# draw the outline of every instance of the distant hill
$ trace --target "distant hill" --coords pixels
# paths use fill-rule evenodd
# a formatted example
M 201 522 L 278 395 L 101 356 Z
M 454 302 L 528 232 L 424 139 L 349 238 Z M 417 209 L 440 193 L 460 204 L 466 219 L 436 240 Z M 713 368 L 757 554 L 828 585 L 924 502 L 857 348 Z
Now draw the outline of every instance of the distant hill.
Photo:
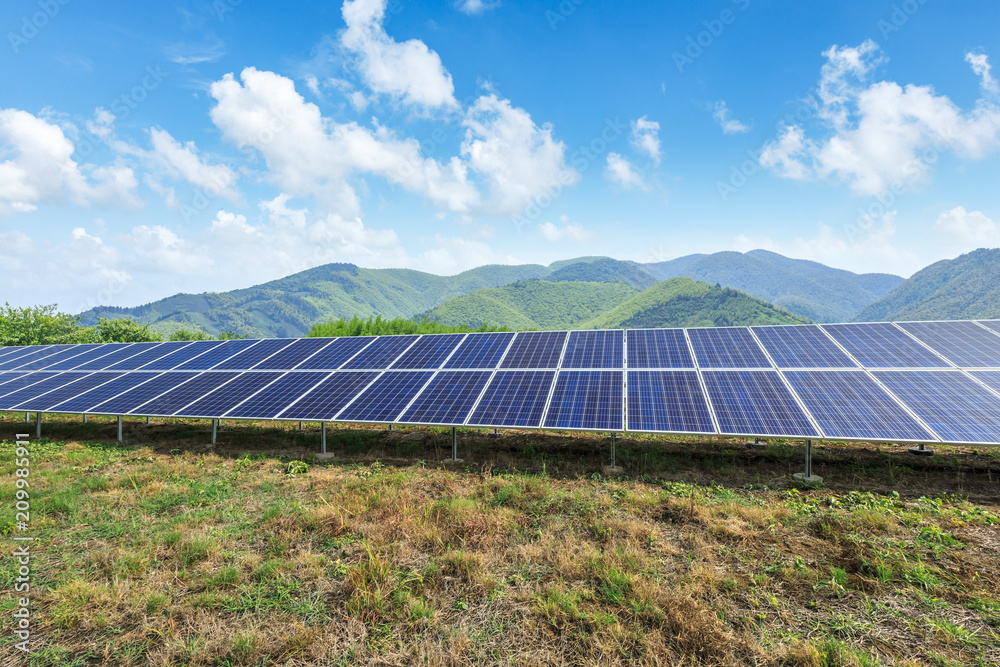
M 683 277 L 668 279 L 638 294 L 607 312 L 584 324 L 579 328 L 641 328 L 787 324 L 798 324 L 808 321 L 771 304 L 734 289 L 721 287 Z
M 502 287 L 479 290 L 468 295 L 452 299 L 420 315 L 449 326 L 469 325 L 478 326 L 485 323 L 517 329 L 572 329 L 628 300 L 639 292 L 624 282 L 600 282 L 529 280 Z
M 832 268 L 816 262 L 792 259 L 764 250 L 754 250 L 746 253 L 732 252 L 721 252 L 708 255 L 690 255 L 665 262 L 642 264 L 642 268 L 661 280 L 682 276 L 737 289 L 756 297 L 785 308 L 793 313 L 817 322 L 841 322 L 851 320 L 858 311 L 886 295 L 904 280 L 900 277 L 882 273 L 860 274 Z
M 565 281 L 596 282 L 618 282 L 625 283 L 639 290 L 644 290 L 660 282 L 656 277 L 636 263 L 621 261 L 606 257 L 591 258 L 559 267 L 544 279 L 552 282 Z M 553 268 L 559 263 L 555 263 L 549 268 Z
M 869 305 L 856 314 L 854 321 L 883 321 L 1000 318 L 1000 249 L 979 249 L 951 260 L 939 261 L 919 271 L 880 300 Z

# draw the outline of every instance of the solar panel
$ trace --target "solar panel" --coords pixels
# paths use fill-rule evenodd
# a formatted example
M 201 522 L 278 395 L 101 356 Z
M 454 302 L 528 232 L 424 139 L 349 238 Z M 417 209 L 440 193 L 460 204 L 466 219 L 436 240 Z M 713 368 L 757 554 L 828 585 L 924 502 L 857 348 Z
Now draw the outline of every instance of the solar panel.
M 382 422 L 390 422 L 395 420 L 417 394 L 427 383 L 433 373 L 429 371 L 409 372 L 391 371 L 383 374 L 342 411 L 337 416 L 337 421 Z
M 394 335 L 392 336 L 380 336 L 369 346 L 364 349 L 342 366 L 343 369 L 363 369 L 384 370 L 418 340 L 417 336 Z
M 176 411 L 172 416 L 181 417 L 201 417 L 208 418 L 217 417 L 225 414 L 266 387 L 285 373 L 279 372 L 255 372 L 241 373 L 237 378 Z
M 454 426 L 463 424 L 476 401 L 492 375 L 492 371 L 442 371 L 437 374 L 420 394 L 399 421 L 405 423 Z
M 622 399 L 623 395 L 623 371 L 595 371 L 559 371 L 544 422 L 545 428 L 611 431 L 619 431 L 623 429 Z
M 642 368 L 694 368 L 695 366 L 683 329 L 638 329 L 628 330 L 627 341 L 627 361 L 629 369 Z
M 163 343 L 132 343 L 134 344 L 116 348 L 111 353 L 71 366 L 75 370 L 106 370 L 111 366 L 137 355 L 159 347 Z
M 322 421 L 332 420 L 344 407 L 379 375 L 379 371 L 343 371 L 332 374 L 278 416 L 284 419 L 317 420 Z
M 291 345 L 295 341 L 292 339 L 265 339 L 233 356 L 213 366 L 212 370 L 250 370 L 258 364 Z
M 632 431 L 716 434 L 706 398 L 696 371 L 680 370 L 634 371 L 629 370 L 627 387 L 628 429 Z
M 512 368 L 535 369 L 556 368 L 559 362 L 567 332 L 553 332 L 524 332 L 518 333 L 501 364 L 500 368 Z
M 624 364 L 624 330 L 608 330 L 606 331 L 574 331 L 570 332 L 561 368 L 600 369 L 622 369 Z
M 2 371 L 0 374 L 0 395 L 2 395 L 2 389 L 3 385 L 24 376 L 28 372 L 20 372 Z
M 800 326 L 760 326 L 751 328 L 778 368 L 854 368 L 858 367 L 820 328 L 812 325 Z
M 467 334 L 438 334 L 436 335 L 424 335 L 410 348 L 389 367 L 393 369 L 439 369 L 441 365 L 462 341 Z
M 7 357 L 16 353 L 26 353 L 28 349 L 28 346 L 0 346 L 0 362 L 2 362 L 4 357 Z
M 873 374 L 881 382 L 946 442 L 971 443 L 1000 443 L 1000 398 L 960 371 L 877 371 Z
M 53 362 L 47 367 L 47 370 L 59 371 L 70 370 L 89 362 L 101 358 L 125 348 L 135 345 L 131 343 L 123 343 L 121 344 L 103 344 L 95 346 L 91 349 L 79 355 Z
M 45 383 L 39 383 L 29 389 L 34 395 L 30 397 L 25 397 L 23 401 L 11 408 L 20 411 L 31 411 L 46 412 L 51 407 L 103 384 L 122 375 L 120 372 L 95 372 L 93 373 L 76 373 L 62 374 L 57 378 L 60 382 L 44 391 L 37 390 Z
M 784 375 L 827 437 L 868 439 L 897 441 L 908 440 L 928 442 L 937 439 L 907 412 L 864 371 L 786 371 Z
M 820 437 L 818 433 L 776 371 L 703 371 L 702 376 L 722 434 L 748 436 Z
M 318 353 L 295 366 L 295 370 L 335 370 L 360 351 L 373 343 L 378 338 L 374 337 L 342 337 L 335 339 Z
M 25 354 L 20 355 L 5 362 L 0 362 L 0 370 L 12 370 L 23 366 L 25 370 L 38 370 L 31 366 L 37 363 L 44 359 L 66 351 L 67 350 L 72 351 L 74 346 L 58 345 L 48 346 L 41 349 L 33 350 Z
M 771 368 L 773 366 L 747 328 L 693 328 L 687 330 L 698 363 L 701 368 Z
M 555 371 L 497 371 L 481 397 L 480 401 L 467 422 L 469 426 L 539 427 L 546 403 L 555 375 Z
M 0 410 L 11 410 L 20 403 L 68 384 L 83 376 L 78 374 L 67 374 L 48 373 L 48 376 L 14 391 L 8 391 L 4 388 L 0 390 L 4 394 L 0 399 Z
M 962 367 L 1000 367 L 1000 336 L 972 322 L 960 322 L 948 321 L 939 322 L 901 323 L 900 326 L 956 365 Z
M 107 362 L 104 366 L 104 370 L 122 370 L 126 371 L 138 369 L 151 362 L 164 357 L 175 354 L 185 348 L 189 347 L 193 344 L 189 342 L 167 342 L 160 345 L 148 348 L 128 358 L 113 364 Z
M 136 387 L 157 377 L 155 373 L 126 373 L 104 384 L 54 405 L 44 411 L 46 412 L 79 413 L 89 412 L 94 407 L 120 394 Z
M 70 362 L 88 351 L 98 347 L 98 345 L 86 344 L 88 345 L 74 345 L 54 353 L 48 354 L 43 357 L 36 357 L 24 361 L 23 365 L 14 360 L 10 361 L 11 369 L 24 370 L 52 370 L 48 367 L 61 361 L 65 361 Z
M 261 342 L 260 340 L 237 339 L 222 341 L 219 345 L 211 347 L 208 351 L 192 358 L 174 367 L 174 370 L 194 370 L 199 371 L 208 370 Z
M 238 376 L 238 372 L 223 372 L 210 371 L 201 374 L 177 387 L 166 392 L 147 402 L 137 406 L 128 412 L 132 414 L 138 414 L 152 416 L 174 416 L 180 409 L 212 391 L 224 385 Z
M 27 373 L 9 381 L 0 386 L 0 405 L 6 404 L 6 397 L 25 388 L 29 387 L 37 383 L 58 375 L 54 372 L 38 371 Z M 8 409 L 1 407 L 0 409 Z
M 169 370 L 174 369 L 183 364 L 223 345 L 227 341 L 194 341 L 188 346 L 172 352 L 147 363 L 141 367 L 141 370 Z
M 970 371 L 969 374 L 995 391 L 1000 392 L 1000 370 L 993 370 L 989 371 Z
M 330 344 L 335 339 L 325 338 L 303 338 L 294 340 L 291 344 L 254 366 L 254 370 L 287 370 L 295 367 Z
M 865 368 L 923 368 L 948 367 L 947 363 L 890 323 L 869 323 L 865 324 L 825 324 L 820 326 L 835 339 Z
M 199 374 L 193 372 L 172 372 L 156 375 L 150 380 L 103 402 L 87 412 L 102 414 L 123 415 L 152 399 L 190 380 Z
M 514 333 L 506 332 L 470 333 L 459 346 L 450 359 L 445 363 L 444 368 L 453 369 L 495 369 L 514 337 Z
M 293 372 L 287 373 L 225 414 L 227 418 L 273 419 L 306 392 L 330 375 L 330 372 L 318 371 L 316 372 Z

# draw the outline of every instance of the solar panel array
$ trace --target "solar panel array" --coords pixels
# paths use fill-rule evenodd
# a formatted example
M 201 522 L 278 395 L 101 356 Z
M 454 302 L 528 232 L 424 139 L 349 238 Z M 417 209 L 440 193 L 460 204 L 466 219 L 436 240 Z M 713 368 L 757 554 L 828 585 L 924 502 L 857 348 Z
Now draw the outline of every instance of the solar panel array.
M 1000 444 L 1000 322 L 994 321 L 928 322 L 463 334 L 36 346 L 0 348 L 0 410 L 198 418 L 269 419 L 498 427 L 884 441 Z

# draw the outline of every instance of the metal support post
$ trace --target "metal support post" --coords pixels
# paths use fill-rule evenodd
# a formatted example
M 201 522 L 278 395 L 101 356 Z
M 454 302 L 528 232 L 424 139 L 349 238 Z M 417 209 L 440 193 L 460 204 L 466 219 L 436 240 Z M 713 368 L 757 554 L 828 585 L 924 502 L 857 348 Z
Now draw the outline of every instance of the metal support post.
M 301 431 L 303 430 L 303 423 L 304 422 L 300 421 L 298 423 L 298 430 Z
M 151 421 L 151 417 L 149 416 L 147 416 L 146 419 L 146 424 L 149 425 L 150 425 Z
M 212 431 L 211 444 L 215 444 L 217 440 L 218 419 L 212 419 Z
M 452 461 L 458 461 L 457 452 L 457 428 L 453 426 L 452 433 L 452 438 L 453 450 Z
M 117 423 L 118 431 L 117 438 L 119 442 L 123 442 L 123 430 L 122 417 L 120 414 L 117 418 Z
M 83 422 L 84 424 L 88 423 L 88 415 L 89 414 L 85 413 L 83 415 Z
M 327 433 L 326 422 L 321 422 L 321 454 L 327 454 Z
M 810 484 L 821 484 L 823 481 L 823 477 L 812 475 L 812 445 L 811 440 L 806 440 L 805 457 L 805 472 L 792 474 L 794 479 Z
M 390 423 L 388 425 L 388 430 L 391 431 L 393 430 L 393 425 L 394 424 Z
M 25 412 L 25 422 L 31 423 L 30 422 L 30 412 Z
M 41 438 L 41 432 L 42 412 L 38 412 L 36 415 L 36 438 Z
M 908 449 L 909 453 L 916 455 L 925 456 L 929 456 L 934 454 L 933 449 L 927 449 L 922 442 L 918 447 L 911 447 Z
M 616 444 L 619 436 L 616 434 L 612 434 L 606 437 L 610 440 L 611 458 L 611 462 L 610 466 L 604 466 L 603 470 L 606 475 L 618 475 L 624 472 L 623 468 L 617 466 L 616 455 Z

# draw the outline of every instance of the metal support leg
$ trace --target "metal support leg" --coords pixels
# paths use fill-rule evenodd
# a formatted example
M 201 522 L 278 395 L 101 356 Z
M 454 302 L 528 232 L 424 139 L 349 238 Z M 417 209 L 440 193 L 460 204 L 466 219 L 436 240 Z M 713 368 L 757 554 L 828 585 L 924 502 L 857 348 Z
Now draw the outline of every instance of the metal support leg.
M 41 438 L 41 429 L 42 413 L 38 412 L 36 415 L 36 438 Z
M 453 426 L 452 433 L 453 446 L 453 450 L 452 461 L 458 461 L 457 452 L 457 428 Z
M 327 454 L 327 433 L 326 422 L 321 422 L 321 454 Z
M 30 412 L 25 412 L 25 422 L 30 423 Z
M 146 424 L 149 425 L 150 425 L 151 421 L 151 417 L 149 416 L 147 416 L 146 419 Z
M 604 469 L 605 474 L 610 475 L 615 475 L 623 473 L 623 468 L 617 467 L 616 456 L 616 443 L 618 438 L 618 434 L 612 434 L 607 437 L 609 438 L 611 447 L 611 462 L 610 466 L 605 466 Z
M 117 418 L 117 423 L 118 431 L 117 438 L 119 442 L 123 442 L 123 430 L 122 417 L 120 414 Z
M 925 456 L 929 456 L 934 454 L 933 449 L 927 449 L 922 442 L 918 447 L 912 447 L 908 449 L 909 453 L 916 455 Z
M 88 414 L 84 413 L 83 418 L 83 422 L 84 424 L 88 423 Z
M 616 442 L 617 438 L 616 435 L 611 435 L 611 468 L 615 470 L 616 464 Z
M 211 444 L 215 444 L 217 440 L 218 419 L 212 419 L 212 431 Z
M 391 424 L 388 424 L 388 430 L 391 431 L 393 430 L 393 424 L 389 423 Z
M 812 447 L 811 440 L 806 440 L 805 457 L 805 473 L 793 473 L 793 478 L 806 483 L 813 484 L 819 484 L 823 482 L 823 477 L 812 475 Z
M 304 422 L 300 421 L 298 423 L 298 430 L 301 431 L 303 430 L 303 423 Z

